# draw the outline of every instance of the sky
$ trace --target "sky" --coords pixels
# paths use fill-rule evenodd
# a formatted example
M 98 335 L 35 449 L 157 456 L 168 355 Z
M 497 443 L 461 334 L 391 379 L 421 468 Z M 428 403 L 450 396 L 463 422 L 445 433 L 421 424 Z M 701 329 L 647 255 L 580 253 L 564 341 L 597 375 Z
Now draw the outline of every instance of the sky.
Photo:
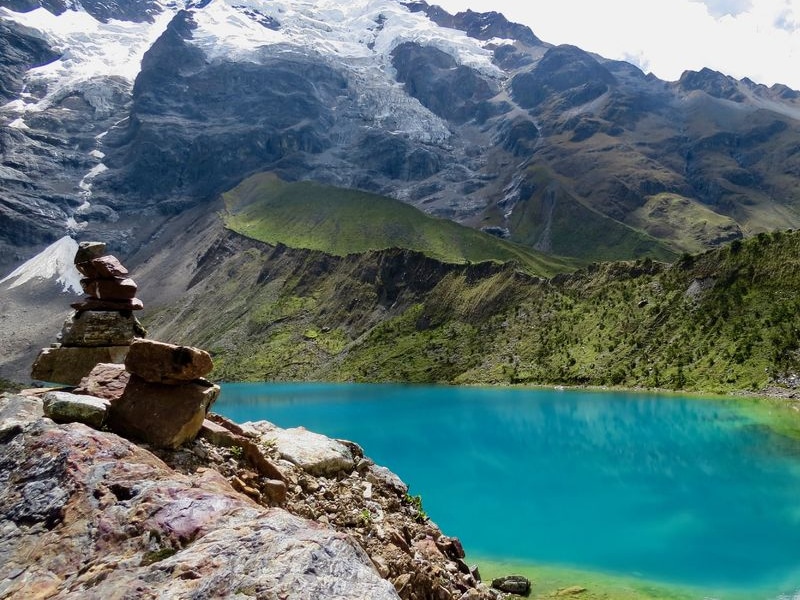
M 470 9 L 480 12 L 499 11 L 512 21 L 528 25 L 541 40 L 555 44 L 571 44 L 612 59 L 626 60 L 666 81 L 678 80 L 683 71 L 708 67 L 739 79 L 748 77 L 757 83 L 769 85 L 780 82 L 800 91 L 800 0 L 482 0 L 428 0 L 429 4 L 437 4 L 452 13 Z

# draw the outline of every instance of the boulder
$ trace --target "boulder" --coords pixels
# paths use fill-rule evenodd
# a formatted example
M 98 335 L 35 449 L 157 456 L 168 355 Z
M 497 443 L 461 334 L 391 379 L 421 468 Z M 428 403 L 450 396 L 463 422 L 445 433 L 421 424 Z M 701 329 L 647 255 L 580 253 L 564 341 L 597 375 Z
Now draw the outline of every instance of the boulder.
M 44 395 L 43 402 L 44 415 L 59 423 L 80 422 L 96 429 L 101 429 L 104 423 L 109 404 L 109 400 L 86 395 L 82 395 L 60 391 L 52 391 Z
M 212 370 L 213 364 L 210 355 L 206 352 L 197 348 L 186 346 L 181 346 L 143 339 L 138 339 L 133 341 L 125 361 L 126 368 L 132 373 L 145 380 L 153 383 L 190 381 L 204 376 Z
M 80 346 L 85 347 L 130 345 L 134 338 L 143 336 L 146 332 L 137 319 L 131 315 L 126 315 L 113 311 L 83 311 L 72 316 L 65 321 L 60 336 L 61 346 Z
M 76 265 L 82 263 L 98 258 L 104 255 L 106 250 L 106 244 L 101 242 L 94 242 L 88 241 L 86 242 L 80 242 L 78 249 L 74 258 L 74 262 Z
M 125 345 L 118 346 L 45 348 L 41 351 L 32 367 L 31 376 L 33 380 L 77 386 L 83 378 L 99 363 L 122 363 L 128 351 L 129 346 Z
M 525 596 L 530 595 L 531 583 L 526 577 L 519 575 L 510 575 L 503 577 L 492 579 L 491 587 L 503 592 Z
M 287 429 L 281 429 L 272 424 L 264 421 L 251 424 L 262 435 L 262 439 L 268 439 L 274 442 L 276 448 L 282 458 L 289 461 L 308 473 L 319 476 L 334 477 L 338 474 L 352 472 L 355 467 L 355 460 L 349 447 L 341 442 L 307 430 L 303 427 Z
M 100 299 L 123 300 L 129 300 L 135 297 L 137 289 L 136 283 L 131 278 L 111 278 L 105 279 L 85 278 L 80 280 L 81 287 L 85 293 L 94 298 Z
M 76 269 L 85 277 L 94 279 L 101 278 L 106 278 L 127 277 L 129 271 L 120 262 L 117 258 L 111 255 L 107 255 L 76 264 Z
M 198 380 L 177 385 L 171 385 L 149 382 L 132 373 L 124 391 L 120 397 L 111 400 L 107 421 L 109 429 L 122 436 L 139 440 L 161 448 L 175 448 L 195 438 L 200 430 L 209 408 L 217 398 L 221 388 L 204 380 Z

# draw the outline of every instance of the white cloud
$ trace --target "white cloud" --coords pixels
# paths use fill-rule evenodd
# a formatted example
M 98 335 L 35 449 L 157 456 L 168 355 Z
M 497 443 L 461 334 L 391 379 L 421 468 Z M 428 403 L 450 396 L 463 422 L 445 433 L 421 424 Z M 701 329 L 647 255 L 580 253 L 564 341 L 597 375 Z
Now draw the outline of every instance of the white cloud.
M 451 12 L 470 9 L 481 12 L 497 10 L 512 20 L 529 25 L 536 35 L 545 41 L 556 44 L 569 43 L 613 59 L 628 60 L 666 80 L 677 80 L 684 70 L 697 70 L 708 67 L 738 78 L 746 77 L 767 85 L 783 83 L 800 90 L 800 71 L 795 66 L 800 53 L 800 0 L 650 0 L 646 2 L 639 0 L 560 0 L 556 2 L 521 3 L 516 0 L 430 0 Z
M 727 15 L 735 16 L 750 9 L 752 5 L 751 0 L 692 0 L 706 5 L 710 14 L 718 18 Z

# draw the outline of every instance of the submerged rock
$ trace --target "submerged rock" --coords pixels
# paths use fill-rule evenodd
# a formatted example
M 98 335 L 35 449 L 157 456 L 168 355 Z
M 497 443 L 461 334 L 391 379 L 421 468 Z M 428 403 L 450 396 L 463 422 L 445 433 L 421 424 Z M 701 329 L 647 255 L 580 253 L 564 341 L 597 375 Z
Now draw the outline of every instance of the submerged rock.
M 531 583 L 526 577 L 519 575 L 511 575 L 493 579 L 491 585 L 492 588 L 499 590 L 503 592 L 526 596 L 530 595 Z

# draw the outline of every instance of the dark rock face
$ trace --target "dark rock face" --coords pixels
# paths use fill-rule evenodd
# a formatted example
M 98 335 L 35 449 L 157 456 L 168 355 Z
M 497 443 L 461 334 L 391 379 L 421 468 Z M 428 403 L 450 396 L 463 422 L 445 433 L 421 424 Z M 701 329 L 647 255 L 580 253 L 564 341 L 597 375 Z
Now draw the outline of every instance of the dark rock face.
M 186 12 L 177 16 L 168 29 L 146 54 L 133 93 L 132 117 L 128 128 L 109 136 L 107 143 L 111 150 L 107 162 L 113 171 L 97 179 L 97 187 L 115 195 L 112 207 L 123 207 L 133 201 L 162 201 L 164 210 L 170 212 L 168 199 L 207 199 L 233 186 L 245 175 L 257 169 L 280 168 L 282 158 L 320 153 L 331 146 L 327 131 L 333 123 L 332 109 L 346 92 L 346 82 L 337 72 L 312 58 L 299 55 L 276 57 L 265 55 L 260 63 L 207 63 L 201 51 L 185 42 L 191 35 L 192 22 Z
M 424 12 L 432 21 L 438 25 L 463 31 L 469 36 L 481 40 L 487 40 L 495 38 L 512 39 L 519 41 L 529 46 L 535 46 L 543 43 L 533 33 L 529 27 L 508 21 L 503 14 L 494 11 L 480 13 L 469 10 L 452 15 L 436 5 L 432 6 L 423 1 L 402 2 L 413 12 Z
M 736 80 L 719 72 L 704 67 L 701 71 L 686 71 L 682 74 L 680 80 L 676 83 L 680 89 L 686 91 L 701 90 L 716 98 L 724 99 L 739 102 L 746 98 L 736 84 Z
M 515 76 L 512 81 L 512 90 L 515 100 L 524 108 L 535 108 L 545 101 L 557 95 L 563 108 L 569 108 L 591 101 L 606 92 L 615 81 L 613 75 L 596 60 L 587 53 L 574 46 L 563 45 L 550 49 L 532 70 Z
M 406 42 L 394 49 L 391 62 L 397 71 L 397 79 L 405 85 L 406 91 L 434 113 L 458 124 L 473 119 L 480 123 L 502 111 L 503 106 L 496 106 L 486 102 L 498 92 L 492 84 L 471 68 L 457 64 L 453 57 L 437 48 Z
M 47 64 L 58 58 L 59 54 L 55 50 L 51 49 L 45 40 L 32 36 L 15 23 L 7 21 L 0 21 L 0 99 L 5 103 L 17 97 L 22 88 L 24 74 L 28 69 Z

